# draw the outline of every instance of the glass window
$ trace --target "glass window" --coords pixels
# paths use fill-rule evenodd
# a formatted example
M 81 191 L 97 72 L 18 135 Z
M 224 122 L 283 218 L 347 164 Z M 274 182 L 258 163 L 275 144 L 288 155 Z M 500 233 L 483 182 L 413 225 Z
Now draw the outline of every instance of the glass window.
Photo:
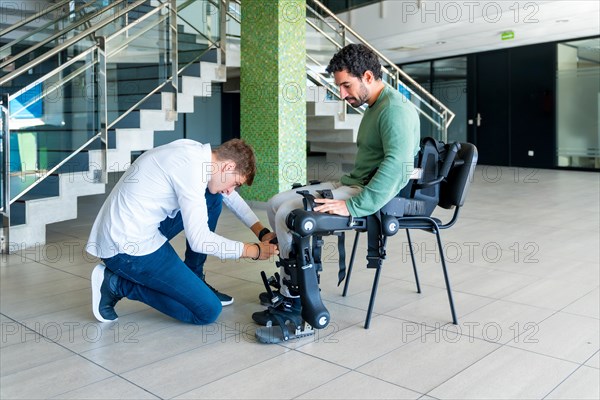
M 466 124 L 467 118 L 467 56 L 436 60 L 433 63 L 433 75 L 431 93 L 448 108 L 456 114 L 448 129 L 447 136 L 447 142 L 450 143 L 455 141 L 462 142 L 467 142 L 467 128 Z
M 600 127 L 599 123 L 600 91 L 600 38 L 564 42 L 557 44 L 557 71 L 556 75 L 557 109 L 557 165 L 564 167 L 591 168 L 600 169 Z
M 447 142 L 467 142 L 467 136 L 466 118 L 467 110 L 467 56 L 450 58 L 404 65 L 400 68 L 405 72 L 427 91 L 428 91 L 450 110 L 455 113 L 455 117 L 448 129 L 447 136 Z M 424 120 L 421 126 L 421 136 L 424 137 L 428 136 L 437 137 L 434 126 Z

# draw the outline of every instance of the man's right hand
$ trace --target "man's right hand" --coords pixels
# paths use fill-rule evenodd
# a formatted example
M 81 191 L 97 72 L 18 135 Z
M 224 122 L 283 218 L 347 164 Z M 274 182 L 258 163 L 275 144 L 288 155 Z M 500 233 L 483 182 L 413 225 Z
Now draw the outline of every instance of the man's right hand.
M 250 258 L 254 260 L 266 260 L 274 256 L 279 254 L 278 245 L 265 242 L 261 242 L 259 243 L 245 243 L 242 257 L 246 258 Z

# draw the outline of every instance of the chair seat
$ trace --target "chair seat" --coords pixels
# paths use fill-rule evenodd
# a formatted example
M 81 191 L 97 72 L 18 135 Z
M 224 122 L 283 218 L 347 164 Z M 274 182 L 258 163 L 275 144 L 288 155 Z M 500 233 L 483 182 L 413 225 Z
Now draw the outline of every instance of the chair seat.
M 406 217 L 398 219 L 399 229 L 417 229 L 430 230 L 434 227 L 433 222 L 438 225 L 438 228 L 442 224 L 441 220 L 437 218 L 424 216 L 420 217 L 416 216 L 414 217 Z

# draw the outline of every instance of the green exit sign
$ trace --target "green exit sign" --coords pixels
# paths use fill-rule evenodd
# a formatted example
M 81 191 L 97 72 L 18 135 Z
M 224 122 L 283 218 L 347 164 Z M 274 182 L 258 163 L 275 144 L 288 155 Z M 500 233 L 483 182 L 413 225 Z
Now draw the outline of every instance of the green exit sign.
M 514 31 L 505 31 L 501 33 L 501 40 L 510 40 L 514 39 L 515 36 Z

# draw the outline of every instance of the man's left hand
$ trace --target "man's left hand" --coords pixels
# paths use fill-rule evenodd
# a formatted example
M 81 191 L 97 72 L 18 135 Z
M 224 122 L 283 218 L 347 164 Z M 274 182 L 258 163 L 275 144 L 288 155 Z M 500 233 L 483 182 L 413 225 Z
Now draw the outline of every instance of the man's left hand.
M 345 216 L 350 216 L 345 200 L 326 199 L 322 199 L 316 198 L 314 203 L 321 204 L 314 208 L 314 211 L 322 212 L 331 214 L 335 214 Z
M 277 237 L 275 232 L 268 232 L 270 233 L 266 233 L 262 238 L 262 242 L 269 242 L 273 239 Z

